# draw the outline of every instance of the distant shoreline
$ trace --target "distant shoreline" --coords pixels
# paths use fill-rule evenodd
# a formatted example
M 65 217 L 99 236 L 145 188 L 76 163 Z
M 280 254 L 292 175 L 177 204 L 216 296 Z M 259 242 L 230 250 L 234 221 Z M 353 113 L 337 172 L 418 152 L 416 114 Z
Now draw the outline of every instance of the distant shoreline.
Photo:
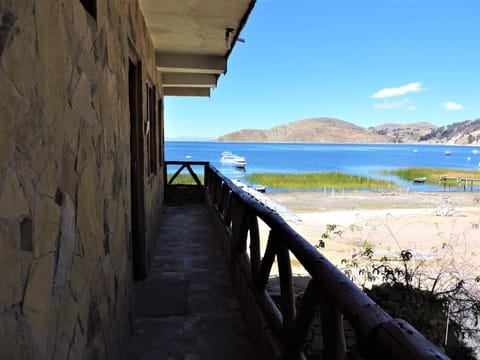
M 192 139 L 174 138 L 165 139 L 165 142 L 205 142 L 230 144 L 281 144 L 279 145 L 286 144 L 325 145 L 359 145 L 363 146 L 374 145 L 410 146 L 414 145 L 423 146 L 441 146 L 464 147 L 480 147 L 480 144 L 451 144 L 447 142 L 443 143 L 437 142 L 433 143 L 429 142 L 396 143 L 388 142 L 318 142 L 287 141 L 225 141 L 214 139 Z

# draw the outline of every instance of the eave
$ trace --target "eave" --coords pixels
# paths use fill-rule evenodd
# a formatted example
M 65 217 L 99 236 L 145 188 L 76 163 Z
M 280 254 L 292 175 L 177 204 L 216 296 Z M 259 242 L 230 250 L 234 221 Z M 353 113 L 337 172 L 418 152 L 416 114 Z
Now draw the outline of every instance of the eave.
M 163 94 L 167 96 L 210 96 L 210 90 L 216 87 L 220 75 L 226 73 L 228 59 L 249 16 L 255 4 L 255 0 L 140 0 L 140 5 L 145 18 L 147 27 L 152 39 L 156 54 L 156 64 L 162 78 Z

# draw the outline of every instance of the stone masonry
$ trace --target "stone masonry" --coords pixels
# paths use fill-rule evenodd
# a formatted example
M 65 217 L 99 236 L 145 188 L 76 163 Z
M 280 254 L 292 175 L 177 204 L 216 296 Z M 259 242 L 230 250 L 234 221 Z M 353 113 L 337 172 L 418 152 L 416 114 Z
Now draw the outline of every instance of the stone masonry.
M 130 155 L 130 126 L 128 80 L 129 51 L 133 48 L 142 61 L 142 83 L 148 79 L 160 89 L 153 47 L 137 2 L 133 0 L 0 0 L 0 359 L 70 359 L 121 358 L 131 332 L 130 314 L 132 291 Z M 146 179 L 145 204 L 147 239 L 153 238 L 157 229 L 152 220 L 160 215 L 163 196 L 161 169 L 156 177 Z M 90 14 L 81 3 L 96 3 L 96 14 Z

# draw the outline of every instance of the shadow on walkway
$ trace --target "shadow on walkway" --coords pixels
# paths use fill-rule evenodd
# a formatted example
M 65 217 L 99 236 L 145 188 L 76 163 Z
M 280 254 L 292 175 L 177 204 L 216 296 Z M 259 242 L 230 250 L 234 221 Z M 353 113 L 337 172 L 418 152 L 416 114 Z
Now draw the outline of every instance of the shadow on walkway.
M 241 316 L 240 310 L 232 289 L 220 245 L 215 236 L 210 216 L 205 205 L 189 205 L 182 206 L 166 206 L 161 228 L 152 259 L 150 277 L 135 284 L 135 304 L 134 308 L 135 326 L 128 359 L 257 359 Z

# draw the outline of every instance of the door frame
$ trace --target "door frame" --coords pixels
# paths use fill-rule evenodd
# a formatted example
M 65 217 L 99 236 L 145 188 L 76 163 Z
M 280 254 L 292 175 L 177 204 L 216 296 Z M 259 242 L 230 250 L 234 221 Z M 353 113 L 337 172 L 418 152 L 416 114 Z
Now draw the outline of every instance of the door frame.
M 131 162 L 130 166 L 131 182 L 131 232 L 132 260 L 134 279 L 138 280 L 146 277 L 148 272 L 148 260 L 146 239 L 145 216 L 145 204 L 144 161 L 143 117 L 142 105 L 143 107 L 142 86 L 142 64 L 136 52 L 130 47 L 128 71 L 129 104 L 130 114 L 130 152 Z

